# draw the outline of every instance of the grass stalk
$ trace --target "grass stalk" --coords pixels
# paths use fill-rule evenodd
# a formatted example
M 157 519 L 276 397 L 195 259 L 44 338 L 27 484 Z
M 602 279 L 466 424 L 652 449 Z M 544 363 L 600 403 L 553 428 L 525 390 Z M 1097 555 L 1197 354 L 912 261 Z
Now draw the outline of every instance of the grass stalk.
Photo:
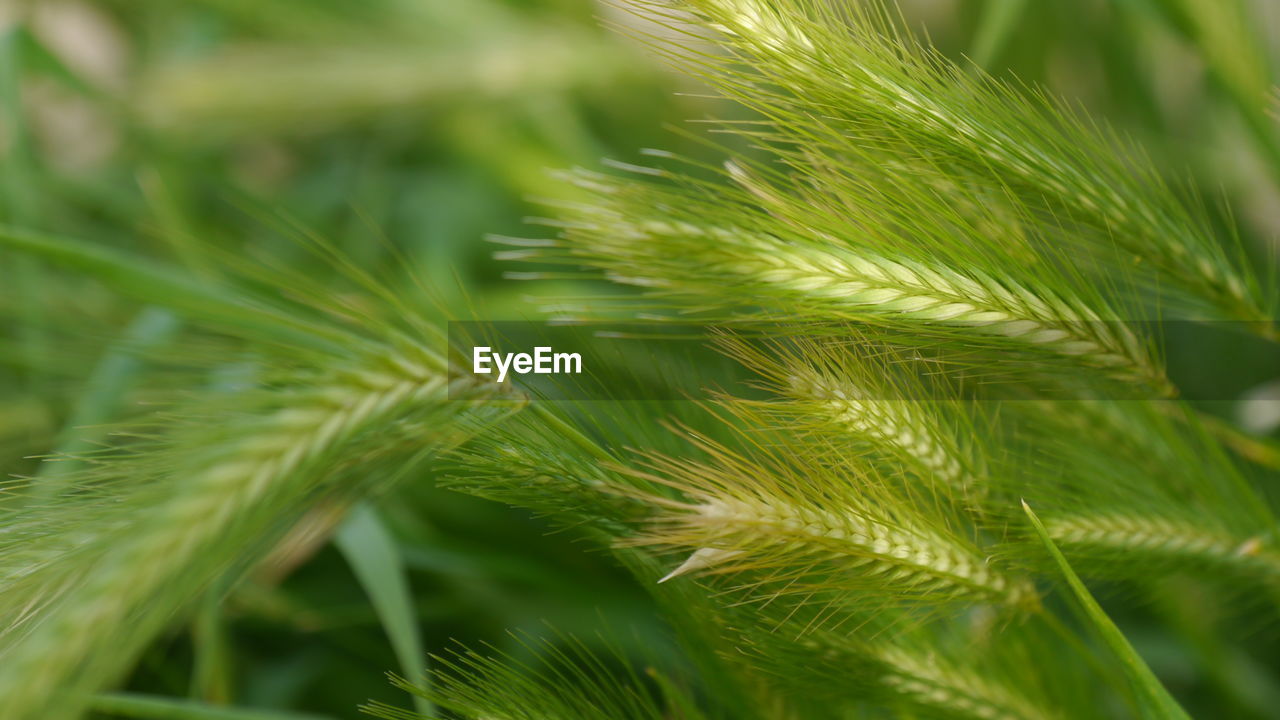
M 1093 597 L 1054 542 L 1040 519 L 1024 500 L 1022 506 L 1033 527 L 1066 580 L 1085 617 L 1123 664 L 1132 681 L 1149 704 L 1151 710 L 1173 720 L 1190 720 L 1190 716 L 1170 694 Z
M 993 63 L 997 61 L 1017 28 L 1018 23 L 1028 6 L 1028 0 L 984 0 L 978 30 L 973 40 L 969 56 L 978 67 L 990 69 Z

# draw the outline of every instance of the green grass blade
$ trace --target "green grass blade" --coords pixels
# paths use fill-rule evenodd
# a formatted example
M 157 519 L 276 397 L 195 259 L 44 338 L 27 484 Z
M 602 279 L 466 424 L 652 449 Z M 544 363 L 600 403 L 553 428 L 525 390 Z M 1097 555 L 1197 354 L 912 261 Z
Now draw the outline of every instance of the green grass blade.
M 1181 34 L 1196 50 L 1203 61 L 1210 78 L 1223 89 L 1227 100 L 1234 108 L 1273 182 L 1280 183 L 1280 128 L 1266 115 L 1265 102 L 1275 80 L 1269 61 L 1265 42 L 1256 29 L 1263 24 L 1251 4 L 1237 0 L 1157 0 L 1159 13 L 1174 32 Z
M 234 699 L 234 659 L 222 603 L 227 590 L 227 581 L 224 577 L 200 600 L 191 628 L 193 656 L 190 698 L 212 703 L 228 703 Z
M 111 102 L 110 98 L 78 72 L 69 67 L 38 35 L 23 27 L 15 28 L 16 38 L 20 44 L 25 66 L 28 70 L 38 72 L 80 95 L 102 102 Z
M 1147 699 L 1160 717 L 1190 720 L 1190 716 L 1170 694 L 1114 623 L 1096 601 L 1052 540 L 1042 522 L 1028 504 L 1023 500 L 1023 508 L 1035 530 L 1058 566 L 1091 625 L 1122 662 L 1141 695 Z
M 244 330 L 255 336 L 293 341 L 308 346 L 325 345 L 350 346 L 354 337 L 333 327 L 310 322 L 268 309 L 251 305 L 219 287 L 201 282 L 181 270 L 102 246 L 80 240 L 0 226 L 0 248 L 24 253 L 64 267 L 91 275 L 114 289 L 143 302 L 168 307 L 180 313 Z
M 4 222 L 31 224 L 41 215 L 42 195 L 40 178 L 23 96 L 23 82 L 30 41 L 29 34 L 20 24 L 0 33 L 0 140 L 6 149 L 0 155 L 0 216 Z M 19 334 L 22 353 L 29 366 L 28 375 L 34 389 L 40 392 L 48 382 L 41 359 L 48 356 L 51 346 L 47 326 L 46 307 L 40 292 L 45 270 L 34 258 L 20 257 L 13 259 L 11 268 L 1 282 L 11 283 L 15 294 L 21 298 L 20 315 L 23 322 Z
M 415 613 L 404 560 L 394 539 L 375 510 L 363 503 L 356 506 L 338 531 L 335 542 L 351 567 L 364 590 L 369 597 L 391 642 L 402 671 L 416 686 L 425 687 L 427 662 Z M 415 707 L 422 715 L 430 715 L 435 708 L 423 697 L 414 694 Z
M 139 182 L 160 232 L 161 238 L 184 267 L 202 278 L 216 277 L 209 255 L 210 250 L 194 230 L 188 217 L 189 211 L 185 206 L 187 187 L 179 175 L 158 162 L 139 173 Z
M 103 425 L 113 418 L 125 395 L 136 382 L 145 365 L 136 354 L 162 344 L 177 330 L 178 322 L 174 315 L 165 310 L 152 307 L 142 310 L 126 330 L 123 337 L 110 348 L 96 366 L 83 393 L 79 397 L 62 432 L 56 454 L 60 460 L 42 463 L 37 491 L 43 497 L 48 497 L 61 487 L 60 479 L 83 464 L 74 456 L 92 451 L 104 432 Z
M 91 707 L 97 712 L 127 718 L 143 720 L 332 720 L 327 716 L 298 713 L 215 706 L 193 701 L 150 696 L 130 693 L 114 693 L 96 696 Z
M 981 67 L 989 69 L 1005 49 L 1028 4 L 1026 0 L 986 0 L 970 52 L 970 56 L 974 63 Z

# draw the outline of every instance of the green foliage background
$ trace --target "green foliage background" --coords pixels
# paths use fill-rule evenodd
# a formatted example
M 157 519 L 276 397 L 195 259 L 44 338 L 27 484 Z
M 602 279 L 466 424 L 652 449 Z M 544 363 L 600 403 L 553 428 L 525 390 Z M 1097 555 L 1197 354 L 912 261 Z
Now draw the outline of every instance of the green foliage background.
M 744 112 L 710 98 L 699 81 L 672 71 L 631 35 L 656 30 L 616 9 L 582 0 L 235 0 L 10 2 L 0 47 L 1 210 L 4 224 L 58 233 L 183 267 L 195 276 L 216 277 L 229 265 L 277 262 L 342 298 L 351 280 L 306 250 L 299 237 L 316 235 L 376 277 L 400 282 L 412 270 L 446 306 L 501 320 L 534 316 L 538 301 L 583 289 L 576 280 L 514 283 L 484 235 L 529 235 L 526 217 L 548 213 L 544 198 L 570 205 L 588 194 L 551 178 L 548 169 L 641 161 L 646 147 L 717 161 L 718 153 L 685 134 L 691 120 Z M 248 708 L 340 718 L 370 698 L 409 708 L 407 696 L 386 681 L 420 653 L 487 644 L 519 660 L 548 650 L 518 634 L 544 635 L 549 625 L 591 647 L 672 667 L 683 663 L 653 600 L 615 560 L 536 514 L 438 488 L 436 470 L 416 467 L 387 493 L 349 515 L 349 497 L 321 503 L 245 581 L 218 588 L 148 648 L 121 686 L 132 694 L 197 700 L 205 707 Z M 1242 245 L 1260 266 L 1272 268 L 1280 230 L 1280 128 L 1249 99 L 1273 91 L 1280 35 L 1280 7 L 1249 2 L 1244 25 L 1214 24 L 1232 12 L 1206 0 L 923 0 L 904 4 L 908 21 L 951 58 L 969 56 L 996 75 L 1045 86 L 1139 141 L 1161 171 L 1194 178 L 1223 236 L 1239 229 Z M 0 253 L 0 472 L 16 477 L 67 472 L 38 456 L 87 453 L 104 441 L 104 424 L 135 419 L 187 389 L 235 380 L 235 364 L 202 367 L 202 357 L 225 357 L 224 340 L 193 331 L 174 317 L 21 253 Z M 1154 601 L 1094 587 L 1125 635 L 1194 717 L 1278 717 L 1280 668 L 1274 613 L 1232 615 L 1209 598 L 1171 586 Z M 1235 352 L 1231 337 L 1171 336 L 1168 354 L 1177 383 L 1192 392 L 1230 398 L 1279 375 L 1275 353 Z M 260 717 L 242 712 L 204 715 L 117 698 L 98 705 L 100 717 Z M 1204 409 L 1234 423 L 1241 403 L 1225 400 Z M 119 352 L 122 343 L 148 347 L 147 361 Z

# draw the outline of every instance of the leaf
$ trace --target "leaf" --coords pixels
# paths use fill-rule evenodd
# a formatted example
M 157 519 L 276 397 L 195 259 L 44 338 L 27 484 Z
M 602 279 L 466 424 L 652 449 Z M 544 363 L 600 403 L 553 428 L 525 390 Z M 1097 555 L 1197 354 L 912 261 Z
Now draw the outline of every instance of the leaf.
M 25 27 L 18 27 L 15 31 L 27 67 L 32 70 L 42 72 L 65 86 L 86 97 L 103 101 L 110 101 L 107 97 L 77 72 L 73 70 L 59 57 L 58 53 L 47 46 L 40 38 Z
M 346 559 L 372 603 L 393 647 L 404 674 L 416 684 L 425 685 L 427 663 L 415 614 L 404 561 L 394 539 L 372 506 L 362 503 L 354 508 L 337 533 L 335 543 Z M 415 708 L 424 716 L 434 712 L 430 700 L 414 695 Z
M 979 67 L 990 68 L 993 62 L 997 60 L 1009 41 L 1028 5 L 1027 0 L 986 0 L 983 9 L 979 28 L 972 45 L 971 58 Z
M 137 355 L 167 341 L 178 328 L 179 322 L 170 312 L 150 306 L 142 310 L 128 327 L 123 336 L 109 347 L 94 369 L 83 392 L 73 407 L 70 418 L 63 429 L 57 454 L 60 460 L 41 464 L 36 492 L 46 499 L 63 486 L 60 479 L 82 465 L 77 455 L 93 450 L 105 431 L 104 425 L 115 416 L 125 396 L 137 383 L 146 363 Z
M 1024 499 L 1022 506 L 1039 536 L 1058 566 L 1088 619 L 1101 637 L 1122 662 L 1139 691 L 1163 717 L 1190 720 L 1190 716 L 1169 693 L 1152 671 L 1093 597 L 1050 537 L 1044 525 Z
M 234 698 L 234 659 L 222 607 L 222 600 L 226 592 L 226 579 L 224 578 L 200 600 L 192 625 L 193 664 L 190 697 L 214 703 L 228 703 Z
M 229 707 L 219 707 L 199 702 L 129 693 L 114 693 L 96 696 L 91 706 L 97 712 L 129 718 L 163 720 L 331 720 L 328 716 L 309 714 Z
M 332 327 L 311 322 L 252 304 L 221 287 L 202 282 L 179 269 L 81 240 L 0 226 L 0 248 L 22 252 L 59 265 L 88 274 L 119 292 L 144 302 L 170 308 L 178 312 L 242 330 L 255 337 L 288 340 L 310 347 L 331 343 L 340 346 L 354 342 L 354 337 Z
M 0 34 L 0 141 L 5 148 L 0 166 L 0 217 L 6 222 L 31 223 L 40 217 L 44 194 L 42 180 L 36 164 L 33 142 L 23 103 L 23 83 L 29 35 L 22 26 L 14 26 Z M 48 380 L 39 359 L 49 355 L 50 345 L 45 306 L 41 298 L 45 270 L 31 258 L 16 258 L 0 279 L 0 284 L 11 284 L 19 298 L 23 324 L 18 333 L 24 359 L 29 364 L 30 381 L 35 389 L 41 390 Z

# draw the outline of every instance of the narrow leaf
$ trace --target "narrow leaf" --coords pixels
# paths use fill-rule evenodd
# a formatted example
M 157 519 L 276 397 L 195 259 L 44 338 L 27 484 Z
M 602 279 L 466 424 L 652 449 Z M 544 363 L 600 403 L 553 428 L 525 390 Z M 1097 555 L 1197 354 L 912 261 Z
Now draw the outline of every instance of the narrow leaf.
M 99 361 L 74 407 L 70 418 L 62 432 L 57 453 L 59 461 L 42 463 L 37 491 L 43 497 L 48 497 L 62 486 L 58 480 L 82 464 L 75 456 L 92 450 L 103 434 L 103 426 L 115 416 L 125 396 L 134 385 L 145 366 L 137 354 L 166 342 L 178 328 L 178 322 L 173 314 L 152 306 L 140 312 L 119 340 L 111 346 Z
M 114 693 L 96 696 L 91 705 L 96 712 L 128 718 L 147 720 L 330 720 L 328 716 L 230 707 L 220 707 L 193 701 L 126 693 Z
M 1026 0 L 986 0 L 971 51 L 971 58 L 978 66 L 989 69 L 1006 47 L 1028 4 Z
M 245 302 L 223 288 L 202 282 L 179 269 L 81 240 L 0 226 L 0 248 L 21 252 L 92 276 L 116 290 L 143 302 L 167 307 L 181 313 L 247 331 L 256 337 L 265 337 L 296 342 L 308 346 L 327 343 L 349 345 L 355 338 L 330 326 L 312 323 Z
M 427 663 L 415 614 L 404 560 L 394 539 L 374 509 L 363 503 L 356 506 L 338 531 L 335 541 L 372 603 L 392 645 L 403 672 L 416 686 L 425 687 Z M 423 697 L 414 695 L 417 711 L 427 716 L 433 712 L 432 704 Z
M 1121 661 L 1139 691 L 1163 717 L 1191 720 L 1186 712 L 1164 687 L 1154 673 L 1096 601 L 1052 540 L 1042 522 L 1027 503 L 1022 501 L 1023 508 L 1040 538 L 1055 561 L 1084 612 L 1085 616 L 1106 643 Z

